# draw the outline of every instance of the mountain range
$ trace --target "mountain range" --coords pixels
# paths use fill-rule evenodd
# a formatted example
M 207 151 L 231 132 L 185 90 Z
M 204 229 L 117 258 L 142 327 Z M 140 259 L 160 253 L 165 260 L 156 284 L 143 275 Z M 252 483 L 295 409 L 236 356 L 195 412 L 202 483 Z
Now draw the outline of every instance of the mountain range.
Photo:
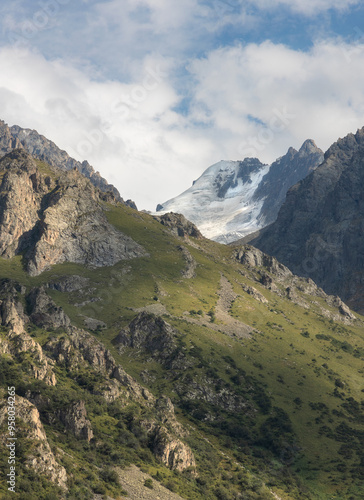
M 191 187 L 180 195 L 168 201 L 157 206 L 157 212 L 165 213 L 170 212 L 181 213 L 198 227 L 204 236 L 222 243 L 230 243 L 272 223 L 276 218 L 289 188 L 305 177 L 323 161 L 324 155 L 312 140 L 306 140 L 298 152 L 293 148 L 289 148 L 288 152 L 270 165 L 263 164 L 257 159 L 247 158 L 242 161 L 221 161 L 210 167 L 195 181 Z
M 81 171 L 62 153 L 42 138 L 37 155 L 4 127 L 1 141 L 3 153 L 0 163 L 0 447 L 1 499 L 84 499 L 241 500 L 362 499 L 364 490 L 363 405 L 364 317 L 353 311 L 335 294 L 329 295 L 309 277 L 299 277 L 277 259 L 248 244 L 223 245 L 205 238 L 194 224 L 180 214 L 160 212 L 154 215 L 138 211 L 122 201 L 120 195 Z M 297 152 L 289 150 L 288 158 L 311 158 L 307 164 L 308 177 L 290 189 L 276 221 L 257 236 L 266 239 L 298 192 L 303 198 L 303 184 L 312 199 L 310 219 L 318 218 L 330 198 L 334 228 L 352 230 L 353 207 L 360 207 L 360 176 L 362 131 L 334 147 L 320 167 L 316 165 L 321 154 L 310 140 Z M 260 175 L 262 179 L 272 171 L 257 160 L 245 160 L 237 165 L 211 167 L 221 197 Z M 12 432 L 16 433 L 15 493 L 8 490 L 7 476 L 10 472 L 8 443 Z M 310 235 L 303 209 L 291 214 L 292 231 L 301 228 Z M 9 420 L 13 391 L 15 396 L 15 432 Z M 267 179 L 256 183 L 263 205 Z M 279 161 L 272 170 L 288 173 L 286 160 Z M 329 191 L 343 181 L 343 193 Z M 272 184 L 278 194 L 281 185 L 272 176 Z M 359 254 L 351 264 L 361 263 Z
M 356 134 L 350 134 L 334 143 L 324 155 L 311 140 L 306 141 L 298 152 L 291 147 L 285 155 L 270 166 L 264 165 L 257 159 L 246 159 L 241 162 L 221 162 L 207 169 L 191 188 L 175 198 L 157 207 L 161 214 L 169 211 L 180 212 L 196 224 L 204 235 L 222 243 L 250 243 L 267 253 L 274 256 L 298 275 L 311 278 L 329 294 L 337 294 L 355 310 L 364 313 L 364 281 L 363 172 L 364 152 L 363 143 L 364 129 L 359 129 Z

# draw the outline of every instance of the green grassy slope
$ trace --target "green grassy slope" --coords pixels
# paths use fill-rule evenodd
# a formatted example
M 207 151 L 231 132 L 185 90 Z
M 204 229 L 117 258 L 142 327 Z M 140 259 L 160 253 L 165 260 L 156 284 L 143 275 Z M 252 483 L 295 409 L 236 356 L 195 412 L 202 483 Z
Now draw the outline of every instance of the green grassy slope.
M 125 207 L 104 204 L 108 220 L 118 229 L 131 237 L 146 249 L 150 256 L 121 262 L 113 267 L 90 269 L 74 264 L 58 265 L 37 277 L 30 277 L 24 270 L 20 256 L 10 260 L 0 259 L 0 277 L 14 279 L 29 288 L 56 281 L 67 274 L 89 277 L 89 285 L 81 291 L 70 293 L 46 290 L 57 304 L 62 306 L 74 325 L 84 328 L 84 316 L 101 320 L 108 325 L 93 332 L 110 350 L 127 372 L 157 395 L 166 394 L 173 400 L 179 420 L 190 430 L 188 441 L 196 456 L 198 476 L 171 472 L 155 460 L 136 428 L 128 427 L 128 413 L 139 409 L 109 407 L 94 396 L 87 386 L 76 380 L 62 367 L 56 368 L 60 384 L 55 388 L 42 388 L 54 399 L 57 391 L 80 391 L 88 406 L 89 416 L 98 438 L 111 447 L 116 459 L 109 463 L 137 463 L 186 499 L 272 498 L 272 490 L 281 498 L 358 499 L 364 496 L 364 454 L 362 445 L 364 434 L 363 391 L 364 329 L 361 320 L 350 325 L 330 320 L 321 313 L 321 298 L 304 298 L 311 304 L 308 310 L 260 285 L 253 275 L 241 273 L 242 265 L 235 259 L 231 248 L 210 241 L 178 238 L 150 216 Z M 178 343 L 186 361 L 185 366 L 174 367 L 171 359 L 158 360 L 145 350 L 127 348 L 120 352 L 114 342 L 116 335 L 144 308 L 158 313 L 179 332 Z M 108 454 L 60 435 L 58 431 L 48 426 L 47 431 L 52 442 L 74 457 L 77 488 L 84 480 L 94 484 L 94 491 L 123 495 L 108 478 L 97 477 L 90 463 L 99 466 Z M 250 339 L 226 331 L 224 323 L 216 313 L 222 274 L 228 281 L 234 294 L 229 313 L 231 318 L 253 328 Z M 184 279 L 181 273 L 186 264 L 179 245 L 187 248 L 197 264 L 194 278 Z M 267 299 L 267 303 L 260 302 L 244 291 L 244 286 L 253 286 Z M 49 332 L 33 328 L 33 335 L 42 345 L 49 336 Z M 124 443 L 119 438 L 120 425 L 124 430 Z M 232 404 L 234 396 L 245 405 Z M 211 392 L 210 399 L 203 396 L 203 391 Z

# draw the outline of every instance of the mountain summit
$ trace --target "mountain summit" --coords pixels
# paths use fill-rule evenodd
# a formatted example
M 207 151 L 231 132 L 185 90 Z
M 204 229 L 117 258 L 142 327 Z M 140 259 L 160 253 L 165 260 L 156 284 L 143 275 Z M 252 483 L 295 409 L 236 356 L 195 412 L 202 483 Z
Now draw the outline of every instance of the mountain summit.
M 248 158 L 242 161 L 222 161 L 210 167 L 194 182 L 193 186 L 180 195 L 156 207 L 158 212 L 174 212 L 181 213 L 198 227 L 204 236 L 222 243 L 229 243 L 268 225 L 275 220 L 289 188 L 297 182 L 305 177 L 323 161 L 323 153 L 312 140 L 306 140 L 298 152 L 293 148 L 289 149 L 286 155 L 278 159 L 271 165 L 262 164 L 258 159 Z

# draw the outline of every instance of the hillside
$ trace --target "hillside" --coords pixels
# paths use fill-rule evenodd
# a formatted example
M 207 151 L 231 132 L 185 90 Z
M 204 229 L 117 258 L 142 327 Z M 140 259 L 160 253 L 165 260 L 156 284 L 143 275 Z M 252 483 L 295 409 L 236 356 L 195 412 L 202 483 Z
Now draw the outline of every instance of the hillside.
M 34 159 L 23 150 L 15 150 L 0 160 L 0 320 L 1 440 L 4 445 L 8 436 L 6 401 L 9 387 L 16 387 L 17 474 L 15 495 L 7 492 L 3 475 L 0 487 L 3 499 L 98 498 L 152 498 L 150 491 L 178 499 L 362 499 L 364 485 L 362 440 L 364 435 L 363 400 L 364 325 L 362 316 L 352 313 L 339 298 L 327 295 L 308 278 L 298 278 L 275 259 L 248 245 L 234 248 L 204 239 L 193 225 L 178 215 L 151 216 L 128 207 L 102 192 L 76 171 L 65 172 Z M 8 453 L 3 445 L 0 458 L 1 470 L 8 471 Z

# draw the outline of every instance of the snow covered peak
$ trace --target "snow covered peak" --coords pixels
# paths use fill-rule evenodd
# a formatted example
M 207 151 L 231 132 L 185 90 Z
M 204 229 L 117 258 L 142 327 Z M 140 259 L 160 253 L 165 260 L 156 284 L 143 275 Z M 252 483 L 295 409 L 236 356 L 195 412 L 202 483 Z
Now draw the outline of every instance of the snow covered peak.
M 157 211 L 161 210 L 164 212 L 173 204 L 175 200 L 187 197 L 198 199 L 202 192 L 212 198 L 227 198 L 235 196 L 237 192 L 238 185 L 253 184 L 254 174 L 262 171 L 266 166 L 257 159 L 248 158 L 243 161 L 228 161 L 222 160 L 206 169 L 200 177 L 195 181 L 191 187 L 179 196 L 168 201 L 158 206 Z
M 181 213 L 198 227 L 202 234 L 208 238 L 224 243 L 232 242 L 263 227 L 269 223 L 271 218 L 275 218 L 289 188 L 307 175 L 309 171 L 317 167 L 323 159 L 323 152 L 316 147 L 313 141 L 307 140 L 298 152 L 291 147 L 285 155 L 271 165 L 265 165 L 255 158 L 247 158 L 242 161 L 220 161 L 206 169 L 190 188 L 177 197 L 171 199 L 157 207 L 158 214 L 170 212 Z
M 203 235 L 211 239 L 216 239 L 222 234 L 230 231 L 230 221 L 235 220 L 237 224 L 249 225 L 250 221 L 254 221 L 259 212 L 258 203 L 252 203 L 253 196 L 263 176 L 267 173 L 269 166 L 262 164 L 258 159 L 247 159 L 243 161 L 221 161 L 211 166 L 195 181 L 191 187 L 179 196 L 168 201 L 157 207 L 158 213 L 164 213 L 171 212 L 182 213 L 185 217 L 198 226 Z

